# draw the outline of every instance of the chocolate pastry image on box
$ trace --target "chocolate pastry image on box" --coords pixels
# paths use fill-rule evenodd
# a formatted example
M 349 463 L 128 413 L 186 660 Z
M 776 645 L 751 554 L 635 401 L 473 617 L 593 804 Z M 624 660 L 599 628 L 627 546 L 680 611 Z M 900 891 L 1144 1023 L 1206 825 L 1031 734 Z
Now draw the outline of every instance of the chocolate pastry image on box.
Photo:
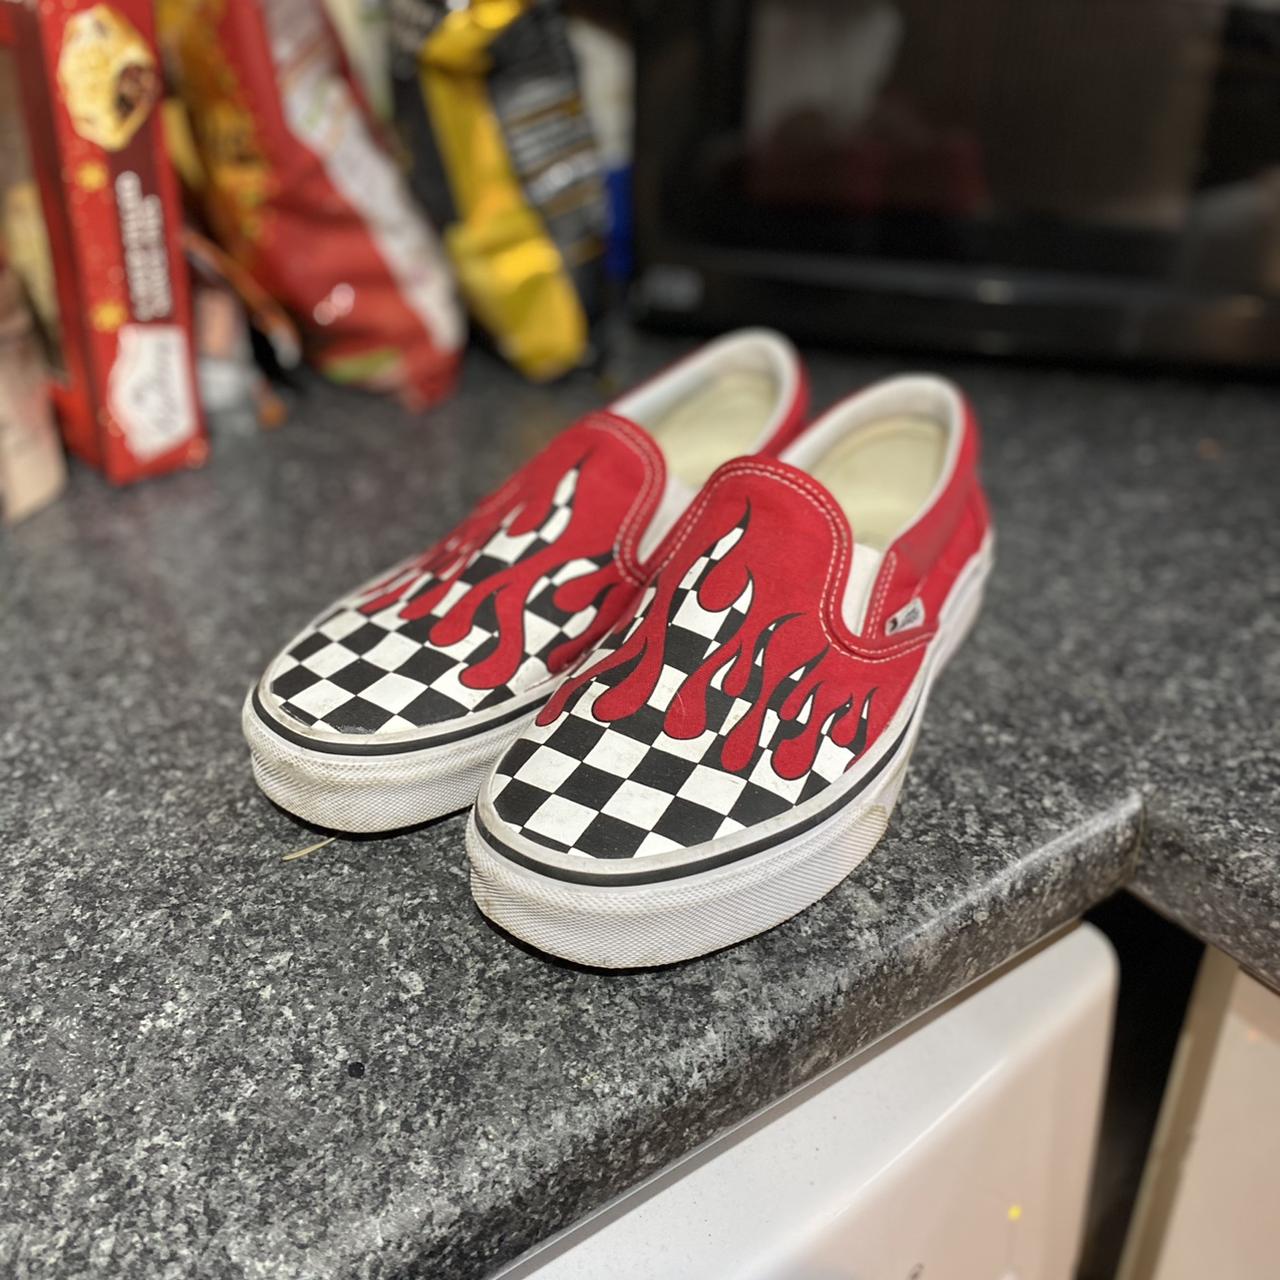
M 109 5 L 99 4 L 67 20 L 57 67 L 58 84 L 77 134 L 109 151 L 118 151 L 127 146 L 160 97 L 161 87 L 160 73 L 148 43 L 130 22 Z

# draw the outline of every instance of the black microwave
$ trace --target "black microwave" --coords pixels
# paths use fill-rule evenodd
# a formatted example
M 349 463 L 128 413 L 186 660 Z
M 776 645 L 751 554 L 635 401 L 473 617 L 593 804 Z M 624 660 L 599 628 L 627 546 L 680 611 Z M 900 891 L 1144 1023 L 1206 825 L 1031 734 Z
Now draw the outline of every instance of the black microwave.
M 1280 368 L 1280 4 L 1265 0 L 842 0 L 641 0 L 636 6 L 635 313 L 650 324 L 712 329 L 759 321 L 815 340 L 1025 354 Z

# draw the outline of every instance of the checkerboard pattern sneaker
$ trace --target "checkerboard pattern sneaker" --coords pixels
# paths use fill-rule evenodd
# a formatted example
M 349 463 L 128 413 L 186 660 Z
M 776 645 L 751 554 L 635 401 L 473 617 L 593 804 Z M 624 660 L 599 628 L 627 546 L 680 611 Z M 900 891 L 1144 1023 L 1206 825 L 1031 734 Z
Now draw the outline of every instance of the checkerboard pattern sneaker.
M 256 779 L 267 795 L 294 814 L 329 828 L 354 832 L 389 831 L 470 805 L 485 774 L 550 694 L 558 677 L 625 615 L 646 580 L 653 550 L 716 465 L 744 451 L 777 451 L 802 425 L 806 399 L 804 375 L 791 344 L 769 331 L 747 330 L 720 339 L 565 431 L 441 540 L 328 607 L 275 658 L 246 700 L 242 718 Z
M 608 967 L 644 966 L 688 959 L 771 928 L 823 896 L 864 859 L 883 833 L 899 792 L 932 683 L 976 616 L 992 557 L 991 521 L 977 472 L 978 434 L 972 413 L 954 387 L 938 378 L 918 376 L 889 380 L 841 402 L 774 459 L 745 457 L 720 467 L 656 552 L 653 578 L 633 607 L 561 683 L 534 721 L 504 753 L 480 793 L 467 833 L 474 899 L 491 920 L 540 949 L 579 963 Z

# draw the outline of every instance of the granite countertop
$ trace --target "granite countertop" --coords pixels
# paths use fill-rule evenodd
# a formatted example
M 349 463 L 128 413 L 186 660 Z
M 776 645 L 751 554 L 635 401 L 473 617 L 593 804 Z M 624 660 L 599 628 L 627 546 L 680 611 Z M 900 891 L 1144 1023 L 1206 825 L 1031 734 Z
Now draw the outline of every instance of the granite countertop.
M 938 687 L 890 835 L 855 875 L 815 907 L 770 933 L 713 956 L 661 971 L 609 974 L 579 970 L 518 947 L 485 923 L 469 899 L 459 817 L 388 838 L 340 840 L 300 860 L 281 858 L 317 839 L 255 790 L 237 724 L 241 695 L 279 644 L 329 598 L 436 535 L 602 390 L 591 377 L 537 390 L 474 354 L 460 395 L 423 421 L 373 399 L 312 387 L 283 431 L 219 444 L 211 467 L 116 493 L 78 469 L 66 499 L 0 541 L 0 649 L 6 662 L 0 729 L 0 850 L 6 931 L 0 1035 L 0 1272 L 7 1276 L 477 1277 L 994 967 L 1125 883 L 1273 983 L 1280 983 L 1280 550 L 1275 388 L 953 363 L 981 410 L 1000 544 L 984 617 Z M 819 405 L 892 367 L 890 360 L 824 356 L 812 362 Z M 610 365 L 621 383 L 668 360 L 681 344 L 626 336 Z

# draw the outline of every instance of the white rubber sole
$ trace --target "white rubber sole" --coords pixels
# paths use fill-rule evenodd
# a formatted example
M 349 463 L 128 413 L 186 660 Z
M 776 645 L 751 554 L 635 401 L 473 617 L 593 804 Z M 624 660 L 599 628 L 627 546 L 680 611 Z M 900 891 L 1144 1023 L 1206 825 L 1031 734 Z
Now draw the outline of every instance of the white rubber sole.
M 495 763 L 535 716 L 541 703 L 532 704 L 525 715 L 462 739 L 382 754 L 365 754 L 315 748 L 303 744 L 254 706 L 254 691 L 249 692 L 242 711 L 242 727 L 249 747 L 255 782 L 272 801 L 303 820 L 328 829 L 355 834 L 379 833 L 416 825 L 470 807 Z
M 605 968 L 637 968 L 680 962 L 737 943 L 778 925 L 825 896 L 863 862 L 883 836 L 903 783 L 933 682 L 966 636 L 977 616 L 993 558 L 990 538 L 966 567 L 943 608 L 939 631 L 925 663 L 919 695 L 899 739 L 848 784 L 857 796 L 828 816 L 788 836 L 785 824 L 756 851 L 708 869 L 644 883 L 607 883 L 611 875 L 635 877 L 640 861 L 602 862 L 588 884 L 544 873 L 501 852 L 489 842 L 474 811 L 465 831 L 473 897 L 483 914 L 499 927 L 544 952 L 583 965 Z M 715 863 L 718 841 L 691 853 L 691 861 Z M 869 773 L 874 774 L 869 784 L 858 781 Z

